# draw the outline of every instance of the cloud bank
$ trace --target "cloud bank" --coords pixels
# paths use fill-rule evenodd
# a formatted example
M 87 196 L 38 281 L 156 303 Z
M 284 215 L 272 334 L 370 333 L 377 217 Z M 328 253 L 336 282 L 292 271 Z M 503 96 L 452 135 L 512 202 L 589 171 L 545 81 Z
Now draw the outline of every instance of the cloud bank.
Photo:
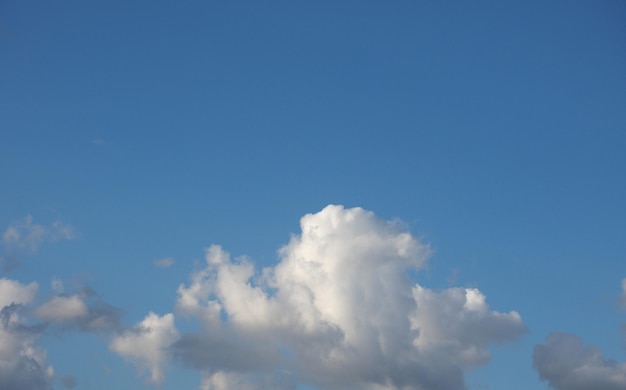
M 110 348 L 133 362 L 142 370 L 150 372 L 150 382 L 161 383 L 166 356 L 203 372 L 202 389 L 238 389 L 295 388 L 296 382 L 307 383 L 328 389 L 464 389 L 464 372 L 489 361 L 488 345 L 517 340 L 526 330 L 519 313 L 494 311 L 489 308 L 484 295 L 477 289 L 453 288 L 435 291 L 414 283 L 408 276 L 409 271 L 418 271 L 425 266 L 431 250 L 398 224 L 379 219 L 371 212 L 358 208 L 347 209 L 332 205 L 317 213 L 305 215 L 301 220 L 301 231 L 279 250 L 279 259 L 275 266 L 258 270 L 247 257 L 233 258 L 218 245 L 206 249 L 206 266 L 192 273 L 190 283 L 180 285 L 175 311 L 179 316 L 196 320 L 200 325 L 198 331 L 177 336 L 171 314 L 160 317 L 152 313 L 134 329 L 114 340 Z

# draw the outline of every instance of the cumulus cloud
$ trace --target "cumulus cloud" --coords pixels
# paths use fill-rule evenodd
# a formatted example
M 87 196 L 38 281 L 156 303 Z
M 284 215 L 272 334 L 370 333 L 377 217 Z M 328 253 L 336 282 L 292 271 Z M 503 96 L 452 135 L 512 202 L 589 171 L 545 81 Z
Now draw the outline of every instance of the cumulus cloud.
M 347 209 L 332 205 L 317 213 L 305 215 L 301 220 L 301 232 L 279 251 L 279 262 L 273 267 L 257 271 L 249 258 L 233 258 L 217 245 L 206 250 L 206 267 L 193 273 L 189 284 L 179 286 L 176 310 L 180 315 L 198 320 L 202 326 L 202 332 L 184 335 L 168 349 L 170 353 L 187 365 L 204 371 L 203 389 L 242 388 L 256 382 L 246 380 L 253 374 L 271 378 L 286 372 L 288 377 L 329 389 L 464 389 L 464 371 L 489 361 L 488 345 L 517 339 L 526 331 L 520 316 L 517 312 L 502 313 L 490 309 L 483 293 L 476 289 L 453 288 L 435 291 L 414 283 L 407 274 L 425 267 L 430 250 L 397 223 L 381 220 L 372 213 L 360 208 Z M 157 364 L 144 363 L 144 367 L 155 367 L 156 379 L 162 379 L 161 361 Z M 157 345 L 165 344 L 156 338 Z M 160 352 L 150 356 L 163 356 Z
M 18 265 L 17 256 L 22 253 L 28 255 L 34 255 L 44 243 L 58 241 L 62 239 L 72 239 L 76 237 L 72 227 L 59 221 L 53 222 L 50 226 L 46 226 L 34 223 L 32 216 L 28 215 L 23 219 L 12 223 L 5 231 L 2 236 L 5 255 L 0 258 L 0 263 L 6 269 L 10 269 Z
M 149 383 L 160 384 L 165 380 L 164 369 L 167 358 L 166 351 L 171 344 L 179 338 L 178 333 L 174 325 L 174 318 L 173 314 L 167 314 L 161 317 L 151 312 L 146 318 L 134 327 L 114 337 L 109 344 L 110 349 L 135 365 L 141 374 L 148 372 L 150 376 L 145 380 Z
M 533 357 L 533 363 L 542 380 L 547 381 L 555 390 L 622 390 L 626 388 L 626 364 L 616 362 L 615 360 L 605 359 L 601 350 L 592 344 L 584 346 L 582 340 L 577 336 L 569 334 L 555 332 L 547 336 L 545 343 L 535 346 Z
M 172 266 L 174 264 L 175 260 L 172 258 L 168 258 L 163 258 L 155 260 L 154 261 L 154 265 L 159 268 L 168 268 Z
M 36 340 L 41 332 L 42 328 L 38 326 L 31 326 L 26 323 L 20 314 L 24 307 L 34 299 L 37 291 L 37 283 L 23 285 L 16 281 L 5 279 L 0 279 L 0 388 L 8 390 L 18 390 L 31 389 L 36 390 L 49 389 L 54 373 L 53 369 L 46 362 L 46 351 L 36 344 Z

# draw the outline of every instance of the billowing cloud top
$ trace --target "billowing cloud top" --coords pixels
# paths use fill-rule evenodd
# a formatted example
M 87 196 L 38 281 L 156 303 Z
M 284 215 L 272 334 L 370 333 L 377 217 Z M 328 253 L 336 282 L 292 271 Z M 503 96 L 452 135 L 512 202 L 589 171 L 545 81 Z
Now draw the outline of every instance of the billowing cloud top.
M 301 232 L 279 251 L 279 263 L 259 272 L 246 257 L 233 259 L 217 245 L 206 250 L 206 267 L 192 274 L 190 284 L 179 286 L 176 310 L 181 315 L 199 319 L 203 330 L 196 334 L 184 334 L 169 350 L 185 364 L 206 372 L 203 388 L 219 389 L 235 383 L 248 389 L 272 379 L 276 388 L 292 388 L 295 380 L 331 389 L 459 389 L 464 387 L 463 373 L 467 369 L 484 363 L 489 359 L 488 344 L 514 340 L 526 331 L 521 318 L 516 312 L 502 313 L 490 310 L 484 295 L 477 289 L 452 288 L 442 291 L 434 291 L 413 283 L 406 271 L 422 269 L 431 250 L 395 223 L 381 220 L 372 213 L 362 209 L 330 205 L 318 213 L 305 215 L 301 220 Z

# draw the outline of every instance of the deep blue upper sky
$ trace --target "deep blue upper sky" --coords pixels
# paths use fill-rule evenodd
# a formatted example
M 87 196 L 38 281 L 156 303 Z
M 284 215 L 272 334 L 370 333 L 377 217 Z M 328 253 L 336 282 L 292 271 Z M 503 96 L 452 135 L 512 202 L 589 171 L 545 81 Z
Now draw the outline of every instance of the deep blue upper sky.
M 493 310 L 519 312 L 529 330 L 518 342 L 493 349 L 491 362 L 466 376 L 469 388 L 546 389 L 532 366 L 532 348 L 553 331 L 570 332 L 601 348 L 607 357 L 626 362 L 619 326 L 625 320 L 615 304 L 626 269 L 626 4 L 620 1 L 490 2 L 288 2 L 6 1 L 0 5 L 0 226 L 1 230 L 30 214 L 35 222 L 47 226 L 57 219 L 73 227 L 77 238 L 44 246 L 5 276 L 26 284 L 38 280 L 43 301 L 52 277 L 88 284 L 106 301 L 124 310 L 124 325 L 138 323 L 151 310 L 161 315 L 173 310 L 178 285 L 186 282 L 209 244 L 219 244 L 236 256 L 249 255 L 260 268 L 277 262 L 276 250 L 299 232 L 298 219 L 331 203 L 371 210 L 385 220 L 397 218 L 434 250 L 428 268 L 413 277 L 434 290 L 451 285 L 480 288 Z M 138 389 L 143 381 L 95 335 L 43 335 L 41 341 L 56 372 L 76 376 L 78 388 Z M 198 374 L 173 365 L 164 389 L 196 388 Z M 165 271 L 152 266 L 153 259 L 172 257 L 177 262 Z M 104 366 L 115 374 L 103 377 Z

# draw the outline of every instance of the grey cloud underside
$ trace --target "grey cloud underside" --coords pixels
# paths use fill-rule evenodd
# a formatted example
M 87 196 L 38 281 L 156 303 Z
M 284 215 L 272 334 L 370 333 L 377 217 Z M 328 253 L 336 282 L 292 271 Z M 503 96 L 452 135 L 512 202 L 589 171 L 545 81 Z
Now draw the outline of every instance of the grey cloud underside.
M 25 285 L 10 279 L 0 278 L 0 351 L 0 389 L 21 390 L 35 390 L 50 389 L 54 380 L 53 368 L 47 364 L 46 351 L 37 344 L 38 338 L 45 333 L 61 331 L 69 331 L 110 332 L 118 328 L 121 311 L 98 298 L 94 291 L 87 287 L 82 287 L 79 292 L 72 294 L 62 294 L 54 296 L 39 306 L 33 307 L 39 286 L 35 282 Z M 72 377 L 60 378 L 60 383 L 67 388 L 72 388 Z
M 53 297 L 48 300 L 34 310 L 35 316 L 44 321 L 54 325 L 63 329 L 77 329 L 87 332 L 109 333 L 122 329 L 121 322 L 121 318 L 124 314 L 123 310 L 114 306 L 99 298 L 97 293 L 87 285 L 80 287 L 79 291 L 74 293 L 60 294 Z
M 604 358 L 602 352 L 595 345 L 584 346 L 582 340 L 577 336 L 569 334 L 556 332 L 548 335 L 544 344 L 535 346 L 533 357 L 533 364 L 541 379 L 548 382 L 553 389 L 560 390 L 626 390 L 626 364 Z
M 37 390 L 50 389 L 51 376 L 45 363 L 45 353 L 34 344 L 35 338 L 43 332 L 45 325 L 29 325 L 20 321 L 18 316 L 24 309 L 24 305 L 12 304 L 0 310 L 0 389 L 7 390 Z
M 35 359 L 27 357 L 19 357 L 13 368 L 9 371 L 0 370 L 0 388 L 4 390 L 46 390 L 51 389 L 49 378 L 44 369 Z
M 241 372 L 270 370 L 285 365 L 286 361 L 280 352 L 261 346 L 256 343 L 246 343 L 239 340 L 229 340 L 225 338 L 216 338 L 209 335 L 203 335 L 195 333 L 183 334 L 180 339 L 169 347 L 169 353 L 177 360 L 181 361 L 185 365 L 200 370 L 210 370 L 216 368 L 224 370 Z

